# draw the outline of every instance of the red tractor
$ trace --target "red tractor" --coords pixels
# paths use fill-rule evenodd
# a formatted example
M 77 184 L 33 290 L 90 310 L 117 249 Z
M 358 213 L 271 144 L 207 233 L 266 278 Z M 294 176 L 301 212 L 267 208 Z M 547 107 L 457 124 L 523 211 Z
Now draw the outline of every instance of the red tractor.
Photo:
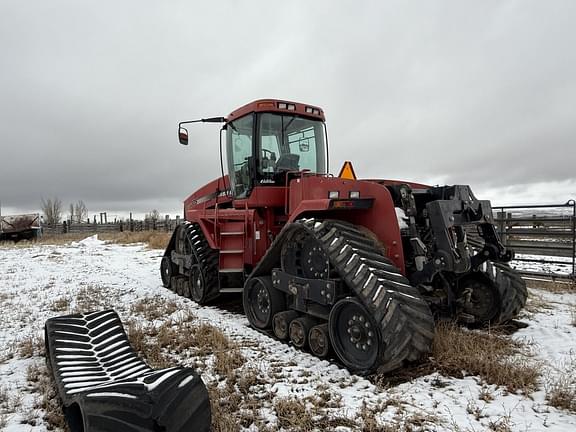
M 506 263 L 513 255 L 502 246 L 494 227 L 490 202 L 476 199 L 468 185 L 432 187 L 415 183 L 379 179 L 355 180 L 351 166 L 345 168 L 349 175 L 334 177 L 327 172 L 328 152 L 324 110 L 313 105 L 268 99 L 253 101 L 226 116 L 179 123 L 179 142 L 188 145 L 188 132 L 181 125 L 196 122 L 222 122 L 221 139 L 226 148 L 227 174 L 221 161 L 221 176 L 193 193 L 184 202 L 185 222 L 175 230 L 160 265 L 163 285 L 201 304 L 215 302 L 221 293 L 242 291 L 244 312 L 252 326 L 322 358 L 335 354 L 344 365 L 356 373 L 386 372 L 402 366 L 405 361 L 414 361 L 430 350 L 434 332 L 434 317 L 451 319 L 473 326 L 502 323 L 514 318 L 526 302 L 527 293 L 524 281 Z

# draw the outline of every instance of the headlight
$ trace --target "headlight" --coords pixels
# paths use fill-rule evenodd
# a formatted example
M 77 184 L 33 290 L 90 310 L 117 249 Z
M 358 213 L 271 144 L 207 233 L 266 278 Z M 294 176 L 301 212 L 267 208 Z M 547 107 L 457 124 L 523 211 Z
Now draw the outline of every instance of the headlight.
M 360 198 L 360 192 L 358 191 L 350 191 L 349 196 L 349 198 L 353 199 L 357 199 Z
M 339 197 L 339 191 L 329 191 L 329 198 L 332 199 L 338 199 Z

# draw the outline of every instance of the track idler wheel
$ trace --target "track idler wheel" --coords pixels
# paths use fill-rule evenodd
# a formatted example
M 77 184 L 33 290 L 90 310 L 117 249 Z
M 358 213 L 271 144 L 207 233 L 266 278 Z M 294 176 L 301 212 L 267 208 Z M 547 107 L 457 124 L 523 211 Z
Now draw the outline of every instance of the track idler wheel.
M 250 278 L 246 284 L 243 291 L 243 301 L 244 311 L 251 325 L 256 328 L 261 329 L 268 329 L 272 326 L 273 318 L 277 313 L 285 309 L 285 298 L 283 293 L 273 287 L 271 277 L 268 276 Z
M 456 294 L 456 300 L 459 310 L 457 317 L 460 322 L 470 325 L 480 325 L 489 323 L 496 318 L 499 312 L 501 303 L 497 288 L 488 280 L 484 278 L 469 277 L 464 279 L 459 282 Z
M 289 330 L 290 342 L 291 340 L 292 344 L 298 348 L 302 349 L 306 347 L 308 343 L 308 335 L 311 328 L 316 324 L 315 320 L 309 317 L 302 317 L 295 319 L 290 323 Z
M 381 339 L 379 329 L 371 315 L 359 301 L 353 298 L 345 298 L 335 304 L 329 315 L 329 332 L 334 350 L 343 364 L 351 370 L 361 372 L 373 369 L 379 361 Z
M 273 323 L 272 325 L 275 336 L 280 340 L 284 340 L 288 339 L 289 335 L 289 331 L 290 323 L 299 316 L 298 312 L 291 310 L 290 311 L 286 311 L 275 314 L 273 318 Z
M 311 352 L 316 356 L 320 358 L 326 358 L 330 351 L 331 346 L 328 325 L 329 324 L 325 323 L 312 327 L 309 332 L 308 340 Z
M 165 288 L 170 288 L 171 284 L 171 279 L 177 272 L 176 266 L 172 262 L 169 256 L 164 256 L 161 261 L 161 265 L 160 267 L 162 283 Z

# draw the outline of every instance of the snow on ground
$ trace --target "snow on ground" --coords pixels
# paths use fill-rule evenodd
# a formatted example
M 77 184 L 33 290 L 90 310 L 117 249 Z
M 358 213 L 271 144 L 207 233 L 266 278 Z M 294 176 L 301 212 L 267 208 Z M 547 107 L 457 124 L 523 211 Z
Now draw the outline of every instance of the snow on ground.
M 527 254 L 517 254 L 515 258 L 519 258 L 534 261 L 512 261 L 511 266 L 516 269 L 522 271 L 527 271 L 540 272 L 546 274 L 570 275 L 573 274 L 573 260 L 569 257 L 550 257 Z M 552 263 L 544 261 L 556 261 Z
M 516 431 L 576 431 L 576 415 L 550 407 L 545 400 L 545 378 L 539 390 L 528 396 L 509 393 L 505 389 L 484 385 L 478 377 L 470 376 L 460 379 L 441 376 L 436 373 L 385 389 L 378 388 L 364 378 L 353 375 L 337 365 L 298 351 L 251 329 L 245 317 L 217 307 L 200 307 L 162 287 L 158 270 L 162 251 L 146 249 L 143 245 L 122 245 L 106 244 L 94 236 L 83 241 L 64 246 L 39 245 L 27 248 L 0 248 L 0 398 L 19 402 L 0 406 L 0 428 L 9 431 L 47 431 L 42 410 L 37 408 L 26 375 L 29 366 L 43 364 L 43 357 L 22 358 L 18 351 L 19 344 L 31 338 L 42 339 L 44 322 L 48 317 L 64 314 L 51 311 L 58 299 L 69 299 L 69 309 L 75 310 L 78 293 L 97 292 L 107 306 L 113 307 L 124 321 L 129 318 L 138 319 L 130 311 L 131 306 L 142 299 L 156 297 L 175 302 L 182 311 L 191 312 L 199 319 L 218 327 L 230 338 L 239 343 L 248 363 L 260 371 L 279 370 L 260 390 L 271 401 L 284 397 L 302 398 L 318 393 L 319 388 L 328 388 L 335 399 L 342 398 L 342 406 L 334 408 L 333 414 L 356 420 L 363 405 L 379 410 L 376 417 L 384 424 L 398 418 L 398 405 L 403 406 L 404 415 L 426 418 L 421 430 L 455 431 L 511 430 Z M 512 337 L 533 343 L 534 361 L 543 361 L 543 377 L 560 374 L 564 364 L 576 355 L 576 328 L 572 324 L 571 305 L 576 304 L 576 294 L 555 294 L 535 289 L 534 294 L 552 307 L 524 313 L 521 319 L 530 325 L 515 333 Z M 274 425 L 276 420 L 274 412 L 269 405 L 261 414 Z M 205 382 L 218 379 L 209 368 L 202 372 Z M 196 359 L 184 356 L 179 360 L 181 365 L 194 365 Z M 488 391 L 493 398 L 481 398 Z M 253 424 L 248 430 L 258 430 Z M 339 427 L 342 431 L 351 429 Z

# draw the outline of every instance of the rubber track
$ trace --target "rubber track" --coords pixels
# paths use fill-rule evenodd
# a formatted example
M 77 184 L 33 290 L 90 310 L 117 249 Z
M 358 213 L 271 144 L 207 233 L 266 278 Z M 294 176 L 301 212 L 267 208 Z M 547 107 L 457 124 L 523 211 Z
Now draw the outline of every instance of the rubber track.
M 140 431 L 209 431 L 211 421 L 210 401 L 207 390 L 199 375 L 191 368 L 175 367 L 153 370 L 138 357 L 130 345 L 117 313 L 112 310 L 101 311 L 50 318 L 45 323 L 46 356 L 58 390 L 71 431 Z
M 501 302 L 501 308 L 499 312 L 491 322 L 492 325 L 505 323 L 515 318 L 524 307 L 527 301 L 528 293 L 526 283 L 519 274 L 507 264 L 503 263 L 495 263 L 488 261 L 483 263 L 477 271 L 483 273 L 496 287 L 500 296 Z M 469 239 L 467 243 L 476 251 L 481 250 L 483 246 L 482 242 L 474 239 Z
M 524 307 L 526 303 L 528 295 L 528 291 L 525 282 L 517 272 L 506 264 L 488 262 L 483 263 L 479 270 L 491 280 L 497 288 L 501 299 L 501 309 L 497 317 L 492 320 L 490 324 L 503 324 L 515 318 Z
M 379 247 L 356 226 L 342 221 L 306 219 L 290 224 L 285 231 L 279 235 L 271 247 L 274 251 L 271 256 L 277 256 L 277 250 L 283 242 L 288 240 L 301 230 L 305 230 L 317 240 L 329 258 L 330 264 L 371 314 L 380 327 L 382 345 L 379 360 L 373 370 L 366 371 L 354 370 L 361 374 L 376 372 L 384 373 L 401 367 L 405 361 L 416 361 L 424 354 L 430 352 L 434 331 L 434 320 L 428 305 L 418 292 L 389 260 L 381 254 Z M 265 272 L 266 268 L 258 267 L 252 275 Z M 268 260 L 266 267 L 272 263 Z
M 178 228 L 184 231 L 186 240 L 189 242 L 190 248 L 194 257 L 193 263 L 201 266 L 204 275 L 204 279 L 207 291 L 205 299 L 203 303 L 209 302 L 219 296 L 219 284 L 218 275 L 219 257 L 218 252 L 210 247 L 204 235 L 200 226 L 196 223 L 185 222 Z

